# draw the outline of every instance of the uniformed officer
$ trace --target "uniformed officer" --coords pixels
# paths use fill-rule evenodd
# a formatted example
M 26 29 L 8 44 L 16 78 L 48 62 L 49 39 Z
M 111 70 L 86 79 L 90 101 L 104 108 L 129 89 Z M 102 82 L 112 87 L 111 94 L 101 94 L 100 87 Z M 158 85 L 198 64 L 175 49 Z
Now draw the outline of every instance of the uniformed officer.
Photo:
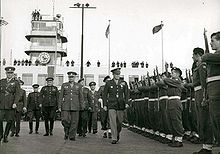
M 83 78 L 78 81 L 78 82 L 82 87 L 84 102 L 83 103 L 81 106 L 79 113 L 79 119 L 77 133 L 78 131 L 79 136 L 81 136 L 85 137 L 87 132 L 87 126 L 89 119 L 89 114 L 92 109 L 91 107 L 92 99 L 92 94 L 90 90 L 90 89 L 85 86 L 84 85 L 84 78 Z M 89 130 L 90 134 L 91 132 L 91 127 Z
M 99 100 L 98 100 L 100 104 L 99 107 L 100 105 L 100 115 L 101 127 L 103 128 L 100 128 L 104 131 L 103 138 L 111 138 L 111 131 L 109 123 L 108 112 L 103 109 L 104 105 L 103 104 L 103 97 L 104 87 L 106 83 L 110 80 L 111 80 L 110 76 L 107 76 L 103 79 L 104 85 L 100 86 L 98 92 Z M 108 137 L 107 135 L 108 133 Z
M 205 62 L 207 65 L 207 76 L 206 81 L 207 85 L 207 97 L 203 97 L 205 98 L 202 103 L 202 106 L 206 106 L 207 103 L 209 103 L 209 112 L 211 119 L 212 126 L 215 140 L 219 143 L 220 143 L 220 104 L 220 78 L 220 32 L 216 32 L 211 35 L 211 48 L 217 52 L 213 53 L 208 53 L 202 56 L 202 62 Z M 204 153 L 204 152 L 208 153 L 212 153 L 212 145 L 208 144 L 203 144 L 203 148 L 198 152 L 195 153 Z
M 90 88 L 92 96 L 91 107 L 89 119 L 89 125 L 87 126 L 91 127 L 89 129 L 93 128 L 91 129 L 93 129 L 93 134 L 95 134 L 99 131 L 96 130 L 98 130 L 97 123 L 97 116 L 99 108 L 98 103 L 98 91 L 95 90 L 96 86 L 96 83 L 93 81 L 89 83 Z
M 11 127 L 12 121 L 13 123 L 15 113 L 14 110 L 17 106 L 20 96 L 20 86 L 18 82 L 18 81 L 13 78 L 15 69 L 14 67 L 7 67 L 5 68 L 6 74 L 6 78 L 0 80 L 0 121 L 0 141 L 1 141 L 3 137 L 3 142 L 8 142 L 8 138 L 7 138 Z M 3 128 L 3 120 L 6 119 L 7 123 L 4 131 Z
M 116 144 L 119 141 L 121 129 L 122 129 L 122 123 L 124 114 L 124 110 L 127 106 L 128 108 L 128 97 L 129 99 L 128 92 L 128 86 L 126 82 L 124 81 L 119 80 L 121 71 L 120 72 L 120 68 L 117 68 L 110 71 L 113 73 L 113 79 L 107 82 L 104 88 L 103 98 L 104 108 L 106 110 L 108 109 L 109 114 L 110 124 L 112 135 L 112 144 Z
M 37 119 L 36 120 L 35 131 L 36 134 L 40 134 L 38 132 L 40 120 L 41 114 L 41 110 L 42 104 L 40 102 L 40 93 L 38 91 L 39 86 L 38 84 L 34 84 L 32 86 L 33 88 L 33 92 L 32 92 L 28 94 L 27 103 L 27 115 L 29 119 L 29 134 L 32 134 L 33 132 L 33 118 Z
M 76 135 L 78 122 L 79 116 L 79 111 L 83 103 L 83 97 L 82 86 L 78 83 L 75 82 L 75 80 L 77 73 L 75 72 L 68 72 L 67 75 L 68 73 L 69 82 L 64 83 L 62 84 L 59 99 L 59 109 L 61 112 L 61 116 L 62 124 L 64 128 L 64 132 L 65 134 L 64 139 L 67 140 L 68 138 L 72 141 L 75 141 L 75 137 Z
M 17 104 L 17 108 L 15 110 L 15 119 L 12 124 L 11 129 L 11 135 L 10 135 L 11 137 L 15 135 L 17 137 L 19 137 L 20 128 L 20 124 L 22 115 L 23 112 L 24 114 L 27 110 L 26 107 L 27 109 L 26 95 L 26 91 L 24 89 L 20 88 L 20 96 L 19 100 Z M 19 81 L 20 85 L 20 86 L 24 84 L 25 83 L 21 80 Z
M 40 99 L 42 106 L 42 110 L 44 118 L 45 124 L 45 129 L 46 133 L 43 135 L 46 136 L 53 135 L 54 119 L 55 121 L 57 106 L 58 108 L 58 102 L 59 92 L 56 86 L 53 86 L 53 80 L 55 80 L 51 77 L 48 77 L 47 79 L 46 77 L 47 85 L 43 87 L 42 88 L 40 92 Z M 50 126 L 49 124 L 50 122 Z

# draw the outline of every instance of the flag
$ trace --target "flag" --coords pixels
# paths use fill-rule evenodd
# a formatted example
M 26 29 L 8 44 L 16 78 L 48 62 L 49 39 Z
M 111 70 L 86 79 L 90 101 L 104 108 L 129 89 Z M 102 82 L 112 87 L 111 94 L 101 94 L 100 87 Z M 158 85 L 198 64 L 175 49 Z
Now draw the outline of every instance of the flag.
M 106 30 L 105 35 L 107 39 L 108 37 L 108 36 L 110 33 L 110 24 L 109 24 Z
M 8 22 L 2 19 L 0 19 L 0 26 L 5 25 L 9 24 L 8 23 Z
M 160 25 L 155 26 L 152 31 L 153 33 L 154 34 L 158 32 L 162 29 L 163 25 L 164 24 L 160 24 Z

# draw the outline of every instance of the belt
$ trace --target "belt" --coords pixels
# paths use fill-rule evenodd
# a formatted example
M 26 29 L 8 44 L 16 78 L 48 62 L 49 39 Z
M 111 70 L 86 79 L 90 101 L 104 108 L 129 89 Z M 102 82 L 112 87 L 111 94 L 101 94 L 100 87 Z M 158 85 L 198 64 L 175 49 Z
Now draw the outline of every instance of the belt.
M 187 101 L 187 99 L 185 99 L 180 101 L 183 103 L 186 103 Z
M 209 77 L 207 79 L 207 83 L 210 82 L 220 80 L 220 74 L 219 76 L 215 76 Z
M 148 97 L 144 97 L 145 100 L 148 100 L 150 98 Z
M 200 86 L 196 86 L 195 88 L 194 86 L 194 91 L 197 91 L 202 89 L 202 87 Z
M 174 99 L 180 99 L 182 97 L 178 96 L 171 96 L 168 98 L 169 100 Z
M 149 101 L 157 101 L 159 99 L 149 99 Z
M 158 98 L 160 99 L 158 100 L 168 99 L 168 96 L 162 96 Z
M 146 99 L 143 98 L 139 98 L 141 99 L 135 99 L 135 101 L 142 101 Z

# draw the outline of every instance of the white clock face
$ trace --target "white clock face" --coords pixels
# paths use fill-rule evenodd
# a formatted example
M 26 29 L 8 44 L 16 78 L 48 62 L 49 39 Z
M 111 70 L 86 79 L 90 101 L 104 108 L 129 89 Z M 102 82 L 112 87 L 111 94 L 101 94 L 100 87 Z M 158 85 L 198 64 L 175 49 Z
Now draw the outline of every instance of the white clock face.
M 48 53 L 44 52 L 43 52 L 39 54 L 39 60 L 41 64 L 45 64 L 49 63 L 50 59 L 50 55 Z

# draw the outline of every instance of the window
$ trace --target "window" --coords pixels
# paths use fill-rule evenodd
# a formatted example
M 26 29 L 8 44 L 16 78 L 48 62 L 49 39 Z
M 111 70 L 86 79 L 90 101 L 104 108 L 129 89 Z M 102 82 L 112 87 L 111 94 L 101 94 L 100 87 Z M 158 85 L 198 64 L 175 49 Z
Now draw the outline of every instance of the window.
M 46 82 L 47 74 L 38 74 L 38 84 L 41 86 L 45 86 L 46 84 Z
M 56 85 L 59 86 L 63 85 L 62 84 L 64 79 L 63 75 L 59 74 L 61 75 L 57 74 L 56 77 L 57 81 Z
M 24 83 L 24 85 L 32 85 L 33 83 L 33 74 L 22 74 L 22 80 Z
M 88 75 L 84 75 L 85 79 L 85 85 L 88 86 L 89 86 L 89 83 L 93 81 L 94 81 L 94 75 L 90 74 L 86 74 Z

